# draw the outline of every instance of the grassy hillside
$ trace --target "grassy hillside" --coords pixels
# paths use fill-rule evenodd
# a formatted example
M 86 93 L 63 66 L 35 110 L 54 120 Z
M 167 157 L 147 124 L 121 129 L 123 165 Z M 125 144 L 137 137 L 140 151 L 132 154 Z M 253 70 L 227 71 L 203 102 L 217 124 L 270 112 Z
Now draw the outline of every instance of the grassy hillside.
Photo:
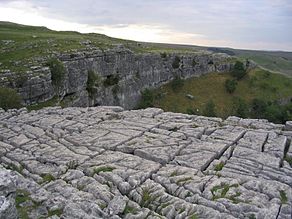
M 225 118 L 236 113 L 234 111 L 234 104 L 238 99 L 242 99 L 246 104 L 250 112 L 250 105 L 254 99 L 259 99 L 265 102 L 275 102 L 273 101 L 289 102 L 292 97 L 292 79 L 279 74 L 275 74 L 258 68 L 249 72 L 247 76 L 238 82 L 235 92 L 231 94 L 227 92 L 224 84 L 227 79 L 233 79 L 230 74 L 215 73 L 203 76 L 199 78 L 194 78 L 183 81 L 182 86 L 174 91 L 172 83 L 170 83 L 158 89 L 153 91 L 154 100 L 153 105 L 161 108 L 167 111 L 170 111 L 186 113 L 204 114 L 204 110 L 208 102 L 212 100 L 215 105 L 216 116 Z M 186 97 L 192 95 L 194 98 Z M 250 116 L 249 111 L 247 116 Z
M 174 48 L 157 46 L 154 44 L 139 43 L 134 41 L 117 39 L 118 38 L 112 38 L 105 35 L 93 33 L 87 34 L 82 34 L 77 32 L 67 31 L 53 31 L 44 27 L 38 27 L 15 24 L 13 23 L 0 21 L 0 70 L 8 69 L 18 71 L 23 71 L 28 70 L 31 65 L 39 65 L 42 58 L 53 55 L 57 53 L 70 53 L 81 50 L 90 49 L 99 49 L 103 50 L 115 47 L 116 46 L 122 44 L 126 47 L 136 52 L 156 52 L 173 51 Z M 175 48 L 177 52 L 195 51 L 195 48 Z
M 274 72 L 279 73 L 285 74 L 290 77 L 292 77 L 292 52 L 272 51 L 265 51 L 247 50 L 243 50 L 224 48 L 209 48 L 209 50 L 217 52 L 221 52 L 236 56 L 242 59 L 249 59 L 254 61 L 258 64 L 264 68 Z

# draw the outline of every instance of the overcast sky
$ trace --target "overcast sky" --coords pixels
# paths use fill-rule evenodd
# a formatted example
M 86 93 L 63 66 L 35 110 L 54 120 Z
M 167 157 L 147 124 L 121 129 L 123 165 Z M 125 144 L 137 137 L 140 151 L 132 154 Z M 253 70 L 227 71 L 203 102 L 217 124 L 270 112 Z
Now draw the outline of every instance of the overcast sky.
M 0 20 L 32 25 L 46 26 L 51 29 L 60 30 L 76 30 L 82 32 L 94 32 L 103 33 L 115 37 L 137 40 L 141 41 L 174 43 L 254 49 L 279 50 L 292 51 L 292 0 L 0 0 Z

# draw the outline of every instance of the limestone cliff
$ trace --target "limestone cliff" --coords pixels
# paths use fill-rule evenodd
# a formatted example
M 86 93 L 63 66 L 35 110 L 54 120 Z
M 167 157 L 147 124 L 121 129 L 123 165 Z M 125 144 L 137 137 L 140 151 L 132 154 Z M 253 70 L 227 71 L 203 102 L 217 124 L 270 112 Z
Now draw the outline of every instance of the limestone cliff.
M 2 74 L 0 85 L 16 88 L 22 97 L 25 104 L 28 105 L 35 103 L 43 102 L 52 98 L 58 96 L 67 101 L 72 106 L 119 105 L 127 109 L 131 109 L 135 107 L 141 96 L 141 92 L 146 88 L 154 88 L 172 80 L 176 74 L 183 78 L 187 78 L 213 72 L 226 72 L 230 70 L 232 66 L 232 60 L 229 56 L 222 54 L 217 54 L 204 51 L 191 53 L 178 54 L 172 53 L 168 54 L 150 53 L 136 53 L 124 48 L 116 48 L 111 50 L 103 51 L 98 50 L 79 52 L 72 54 L 58 55 L 58 57 L 63 63 L 65 67 L 65 77 L 61 84 L 57 88 L 52 85 L 50 68 L 44 67 L 45 59 L 42 65 L 34 67 L 26 75 L 8 72 Z M 93 92 L 89 94 L 87 90 L 88 74 L 89 70 L 99 77 L 99 83 L 94 87 Z

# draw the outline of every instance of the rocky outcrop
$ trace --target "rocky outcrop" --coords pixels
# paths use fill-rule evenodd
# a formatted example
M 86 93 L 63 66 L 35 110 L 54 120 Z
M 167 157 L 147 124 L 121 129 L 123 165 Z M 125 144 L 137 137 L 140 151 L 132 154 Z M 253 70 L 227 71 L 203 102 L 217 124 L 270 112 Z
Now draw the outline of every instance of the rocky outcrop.
M 0 111 L 0 159 L 2 167 L 0 167 L 0 196 L 7 197 L 16 193 L 18 211 L 30 218 L 122 218 L 269 218 L 291 219 L 292 214 L 292 166 L 285 157 L 291 153 L 291 132 L 290 121 L 286 125 L 276 125 L 265 120 L 243 119 L 231 117 L 225 120 L 192 115 L 164 112 L 160 109 L 152 108 L 141 110 L 126 111 L 119 107 L 67 108 L 62 109 L 57 107 L 28 112 L 27 109 Z M 3 219 L 2 202 L 0 202 L 0 213 Z M 14 183 L 9 183 L 10 178 Z
M 52 86 L 51 73 L 49 68 L 40 66 L 34 67 L 32 71 L 25 75 L 8 72 L 9 73 L 2 73 L 1 85 L 16 88 L 23 98 L 26 105 L 43 102 L 56 96 L 61 96 L 61 99 L 69 99 L 69 105 L 76 106 L 119 105 L 128 109 L 134 108 L 137 104 L 141 96 L 141 92 L 146 88 L 156 88 L 167 82 L 171 81 L 175 76 L 179 76 L 183 78 L 198 76 L 212 72 L 225 72 L 230 71 L 232 64 L 232 58 L 223 54 L 217 54 L 205 51 L 199 52 L 179 54 L 172 53 L 168 54 L 150 53 L 136 53 L 124 48 L 117 48 L 103 52 L 98 50 L 79 52 L 73 54 L 59 55 L 59 59 L 64 63 L 65 69 L 65 78 L 58 88 Z M 87 86 L 89 70 L 99 77 L 99 82 L 88 92 Z
M 1 165 L 0 168 L 0 219 L 7 219 L 5 218 L 13 219 L 17 219 L 18 217 L 17 211 L 15 206 L 15 202 L 16 186 L 15 184 L 16 180 L 14 175 L 11 171 L 4 169 Z

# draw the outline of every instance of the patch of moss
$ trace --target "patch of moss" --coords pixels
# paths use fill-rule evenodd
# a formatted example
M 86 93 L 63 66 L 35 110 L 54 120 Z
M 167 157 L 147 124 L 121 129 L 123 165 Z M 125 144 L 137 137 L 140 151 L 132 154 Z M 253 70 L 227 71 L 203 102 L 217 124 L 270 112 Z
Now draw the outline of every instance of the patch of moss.
M 43 180 L 42 183 L 48 183 L 55 180 L 55 177 L 52 175 L 48 173 L 44 174 L 41 175 L 41 176 Z
M 59 217 L 62 215 L 63 211 L 62 209 L 55 209 L 57 210 L 52 210 L 50 211 L 49 209 L 48 213 L 48 217 L 50 217 L 54 215 L 58 216 Z
M 176 183 L 181 185 L 193 179 L 192 177 L 184 177 L 186 178 L 179 179 Z
M 99 174 L 101 172 L 111 172 L 115 169 L 117 169 L 115 167 L 103 166 L 99 167 L 98 167 L 93 170 L 94 172 L 94 174 Z
M 20 219 L 29 219 L 29 217 L 28 213 L 33 209 L 37 208 L 40 204 L 36 202 L 31 199 L 30 194 L 28 191 L 22 189 L 18 189 L 16 190 L 15 205 L 18 212 L 18 215 Z M 31 202 L 31 205 L 22 205 L 27 202 Z
M 19 166 L 19 167 L 12 163 L 8 165 L 7 168 L 17 172 L 21 174 L 23 170 L 24 169 L 22 165 Z
M 190 216 L 189 219 L 198 219 L 198 216 L 195 214 L 194 214 Z
M 284 190 L 280 190 L 279 192 L 280 194 L 280 199 L 282 204 L 286 204 L 288 201 L 288 199 L 286 194 Z
M 221 162 L 216 165 L 215 166 L 214 170 L 217 171 L 221 171 L 222 170 L 224 166 L 224 162 L 221 161 Z
M 172 172 L 170 176 L 171 177 L 173 177 L 178 175 L 178 171 L 176 170 Z
M 211 190 L 212 195 L 213 194 L 212 200 L 214 201 L 221 198 L 225 198 L 230 200 L 234 203 L 238 203 L 243 201 L 239 199 L 236 197 L 238 197 L 242 194 L 239 192 L 238 191 L 235 195 L 227 196 L 227 194 L 230 188 L 235 187 L 235 188 L 239 186 L 238 184 L 234 184 L 230 185 L 227 184 L 224 184 L 220 185 L 214 186 Z
M 132 214 L 136 214 L 137 211 L 138 210 L 133 207 L 129 206 L 129 204 L 127 203 L 125 208 L 123 212 L 123 215 Z
M 141 203 L 140 202 L 141 207 L 145 207 L 150 206 L 148 205 L 152 202 L 156 199 L 156 197 L 151 195 L 150 192 L 151 191 L 147 188 L 143 188 L 142 194 L 142 198 Z
M 285 158 L 285 159 L 289 164 L 292 168 L 292 156 L 290 156 L 286 155 Z

